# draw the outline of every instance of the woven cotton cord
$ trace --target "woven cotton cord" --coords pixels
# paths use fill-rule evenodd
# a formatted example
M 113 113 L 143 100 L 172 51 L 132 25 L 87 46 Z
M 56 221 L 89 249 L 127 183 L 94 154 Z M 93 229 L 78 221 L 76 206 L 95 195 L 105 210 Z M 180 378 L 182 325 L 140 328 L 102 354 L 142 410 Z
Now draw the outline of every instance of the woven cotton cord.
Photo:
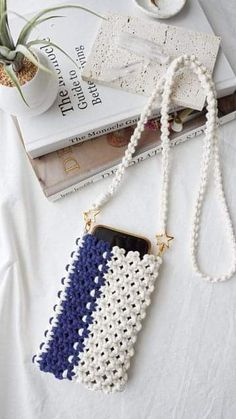
M 188 66 L 197 76 L 202 86 L 206 93 L 207 107 L 205 136 L 201 163 L 200 176 L 200 180 L 193 216 L 191 228 L 191 258 L 194 271 L 205 280 L 211 282 L 217 282 L 224 281 L 232 277 L 236 270 L 236 242 L 233 226 L 227 205 L 224 192 L 219 157 L 218 133 L 217 120 L 217 104 L 215 88 L 212 78 L 206 67 L 197 60 L 196 56 L 183 55 L 172 61 L 163 79 L 158 82 L 141 115 L 140 119 L 130 141 L 124 156 L 106 193 L 104 194 L 92 205 L 91 210 L 100 210 L 112 197 L 120 185 L 126 169 L 130 163 L 142 133 L 145 124 L 151 115 L 155 100 L 162 95 L 161 108 L 161 131 L 162 153 L 161 188 L 160 227 L 160 231 L 164 233 L 167 229 L 168 195 L 169 173 L 169 153 L 170 147 L 168 115 L 174 84 L 174 79 L 178 71 Z M 213 164 L 213 171 L 217 196 L 220 202 L 228 235 L 231 243 L 233 258 L 232 264 L 229 270 L 225 275 L 212 277 L 201 271 L 198 265 L 197 255 L 197 251 L 199 244 L 199 233 L 202 210 L 207 184 L 209 177 L 209 171 L 211 160 Z
M 91 207 L 89 211 L 93 211 L 100 210 L 111 198 L 115 193 L 119 187 L 123 178 L 126 169 L 129 165 L 131 161 L 145 126 L 152 113 L 154 103 L 160 98 L 161 100 L 161 94 L 163 90 L 162 79 L 156 86 L 145 107 L 144 108 L 136 127 L 131 137 L 128 145 L 124 155 L 121 162 L 118 167 L 111 183 L 107 191 L 94 202 Z
M 207 106 L 206 125 L 205 135 L 200 172 L 200 180 L 193 216 L 191 227 L 191 240 L 190 245 L 192 265 L 195 272 L 203 279 L 210 282 L 222 282 L 232 277 L 236 270 L 236 244 L 235 235 L 224 192 L 219 156 L 218 132 L 217 119 L 217 102 L 215 89 L 213 81 L 205 66 L 200 63 L 195 56 L 181 56 L 172 63 L 167 71 L 165 85 L 163 91 L 163 97 L 161 111 L 161 118 L 162 134 L 161 138 L 163 146 L 162 159 L 161 209 L 160 210 L 160 222 L 162 231 L 166 231 L 168 202 L 169 162 L 169 153 L 170 143 L 169 136 L 168 113 L 175 76 L 178 70 L 185 66 L 190 67 L 197 76 L 202 86 L 206 93 Z M 197 255 L 199 244 L 199 236 L 201 216 L 209 175 L 210 164 L 212 160 L 213 166 L 213 172 L 217 196 L 221 206 L 227 233 L 232 246 L 233 261 L 229 271 L 224 275 L 212 277 L 203 272 L 199 267 Z

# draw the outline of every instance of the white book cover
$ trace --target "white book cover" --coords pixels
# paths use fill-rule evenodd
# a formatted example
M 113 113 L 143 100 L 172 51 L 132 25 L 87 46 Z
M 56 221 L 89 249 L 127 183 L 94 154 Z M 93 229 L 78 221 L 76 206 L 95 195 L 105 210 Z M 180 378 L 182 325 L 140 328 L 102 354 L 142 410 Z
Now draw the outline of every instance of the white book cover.
M 83 11 L 67 10 L 64 13 L 67 17 L 44 22 L 36 34 L 37 38 L 41 36 L 47 37 L 61 46 L 79 65 L 79 69 L 61 53 L 47 46 L 42 49 L 52 62 L 57 72 L 59 80 L 59 90 L 57 99 L 52 107 L 43 115 L 31 118 L 19 118 L 18 120 L 24 141 L 26 150 L 32 158 L 37 157 L 45 154 L 124 127 L 132 125 L 136 122 L 142 110 L 147 98 L 141 95 L 121 91 L 105 86 L 97 85 L 92 82 L 86 82 L 81 80 L 81 71 L 84 67 L 101 23 L 100 19 Z M 171 20 L 171 24 L 202 32 L 213 33 L 204 13 L 197 0 L 192 0 L 183 12 Z M 218 95 L 223 96 L 231 93 L 235 90 L 236 82 L 235 75 L 221 49 L 217 59 L 214 74 Z M 122 0 L 115 2 L 111 0 L 104 0 L 98 3 L 94 0 L 87 0 L 85 5 L 101 13 L 112 12 L 135 15 L 147 19 L 136 7 L 132 1 Z

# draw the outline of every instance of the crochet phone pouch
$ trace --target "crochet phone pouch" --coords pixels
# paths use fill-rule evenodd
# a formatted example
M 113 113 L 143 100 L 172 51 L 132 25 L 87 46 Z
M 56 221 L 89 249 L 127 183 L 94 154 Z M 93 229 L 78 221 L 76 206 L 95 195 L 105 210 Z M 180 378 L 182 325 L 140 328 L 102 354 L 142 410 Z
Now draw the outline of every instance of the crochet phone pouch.
M 66 274 L 62 281 L 62 286 L 45 334 L 45 338 L 33 360 L 43 372 L 52 373 L 57 379 L 67 379 L 80 382 L 90 389 L 112 392 L 122 390 L 127 382 L 127 374 L 134 351 L 134 346 L 150 301 L 164 253 L 173 237 L 167 234 L 167 203 L 169 172 L 169 150 L 170 146 L 169 135 L 168 112 L 176 73 L 187 67 L 196 74 L 206 94 L 207 106 L 207 117 L 199 185 L 193 215 L 190 249 L 194 271 L 204 279 L 211 282 L 223 281 L 231 277 L 236 269 L 236 246 L 235 237 L 223 190 L 219 158 L 217 128 L 217 105 L 214 84 L 206 68 L 193 56 L 184 55 L 172 61 L 164 77 L 156 86 L 144 109 L 121 162 L 107 192 L 91 206 L 85 214 L 85 228 L 82 238 L 77 240 L 70 264 L 66 268 Z M 149 253 L 149 245 L 147 240 L 109 228 L 98 227 L 91 231 L 97 215 L 118 189 L 126 169 L 130 163 L 145 124 L 150 117 L 156 99 L 161 101 L 162 176 L 161 183 L 161 196 L 159 225 L 160 233 L 156 235 L 157 243 L 153 254 Z M 210 162 L 214 173 L 216 191 L 222 210 L 223 218 L 232 248 L 233 258 L 232 266 L 224 276 L 211 277 L 199 270 L 197 258 L 197 253 L 200 219 L 209 174 Z

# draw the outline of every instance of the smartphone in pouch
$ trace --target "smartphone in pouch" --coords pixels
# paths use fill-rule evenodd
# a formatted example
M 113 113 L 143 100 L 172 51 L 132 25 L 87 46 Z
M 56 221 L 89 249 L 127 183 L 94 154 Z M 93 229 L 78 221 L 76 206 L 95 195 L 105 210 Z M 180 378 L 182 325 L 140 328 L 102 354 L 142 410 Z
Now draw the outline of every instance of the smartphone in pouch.
M 116 246 L 125 249 L 126 253 L 130 251 L 138 251 L 141 258 L 146 254 L 150 252 L 151 247 L 151 243 L 146 237 L 138 236 L 103 225 L 98 225 L 93 228 L 92 234 L 98 239 L 110 243 L 111 247 Z

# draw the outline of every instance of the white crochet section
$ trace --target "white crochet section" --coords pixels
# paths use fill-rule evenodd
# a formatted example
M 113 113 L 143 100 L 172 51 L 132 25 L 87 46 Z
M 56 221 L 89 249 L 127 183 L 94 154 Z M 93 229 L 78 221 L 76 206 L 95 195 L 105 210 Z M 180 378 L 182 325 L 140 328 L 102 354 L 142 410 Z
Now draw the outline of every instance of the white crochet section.
M 89 336 L 85 341 L 85 350 L 80 356 L 79 364 L 74 370 L 76 380 L 86 385 L 87 388 L 95 390 L 101 390 L 108 393 L 122 390 L 127 381 L 127 371 L 130 365 L 130 359 L 134 354 L 134 345 L 136 341 L 137 335 L 141 328 L 142 319 L 146 316 L 146 310 L 150 302 L 150 296 L 154 288 L 154 284 L 158 275 L 159 267 L 162 262 L 162 258 L 147 254 L 141 259 L 138 252 L 129 251 L 126 256 L 124 250 L 116 246 L 112 250 L 113 255 L 111 259 L 108 263 L 109 269 L 105 276 L 105 282 L 99 299 L 97 308 L 93 315 L 93 322 L 89 328 L 90 332 Z

